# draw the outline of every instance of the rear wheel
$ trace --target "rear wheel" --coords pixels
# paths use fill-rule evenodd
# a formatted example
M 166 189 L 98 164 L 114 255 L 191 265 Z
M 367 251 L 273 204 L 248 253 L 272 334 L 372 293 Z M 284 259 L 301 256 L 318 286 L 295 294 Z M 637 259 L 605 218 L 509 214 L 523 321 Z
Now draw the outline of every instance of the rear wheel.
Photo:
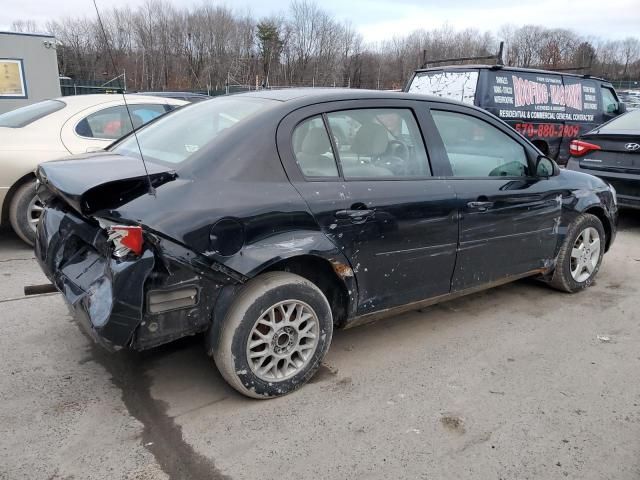
M 596 216 L 589 214 L 581 214 L 571 225 L 559 253 L 555 269 L 550 284 L 560 290 L 572 293 L 588 287 L 593 281 L 599 270 L 604 253 L 606 238 L 602 223 Z
M 333 325 L 331 310 L 328 301 L 318 287 L 304 278 L 294 274 L 283 272 L 270 272 L 254 278 L 244 286 L 229 309 L 221 327 L 214 355 L 216 365 L 227 382 L 242 394 L 255 398 L 266 398 L 284 395 L 293 391 L 310 379 L 318 368 L 331 342 Z
M 30 180 L 18 188 L 13 196 L 9 209 L 10 222 L 15 233 L 23 240 L 30 245 L 33 245 L 35 241 L 36 228 L 39 220 L 42 213 L 43 207 L 36 194 L 36 187 L 35 180 Z

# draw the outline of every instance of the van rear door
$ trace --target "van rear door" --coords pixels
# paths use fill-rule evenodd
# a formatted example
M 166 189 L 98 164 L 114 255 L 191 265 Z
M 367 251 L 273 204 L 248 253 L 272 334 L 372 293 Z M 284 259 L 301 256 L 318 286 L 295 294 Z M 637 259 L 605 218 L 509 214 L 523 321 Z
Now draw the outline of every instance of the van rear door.
M 472 105 L 475 105 L 476 93 L 477 89 L 479 72 L 477 69 L 469 70 L 445 70 L 432 69 L 425 71 L 419 71 L 415 72 L 405 91 L 409 93 L 417 93 L 442 97 L 458 101 Z

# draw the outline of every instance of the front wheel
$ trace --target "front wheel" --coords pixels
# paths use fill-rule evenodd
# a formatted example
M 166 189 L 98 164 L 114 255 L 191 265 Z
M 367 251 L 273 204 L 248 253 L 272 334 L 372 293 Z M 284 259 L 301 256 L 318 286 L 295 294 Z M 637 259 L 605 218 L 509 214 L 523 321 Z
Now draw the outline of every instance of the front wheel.
M 284 272 L 270 272 L 254 278 L 244 286 L 231 306 L 221 326 L 219 337 L 213 353 L 215 362 L 221 374 L 230 385 L 244 395 L 260 399 L 284 395 L 293 391 L 308 381 L 316 371 L 328 349 L 332 338 L 333 324 L 331 309 L 326 298 L 317 286 L 300 276 Z
M 589 214 L 581 214 L 570 226 L 558 256 L 556 266 L 550 284 L 560 290 L 571 293 L 581 290 L 591 285 L 600 267 L 604 253 L 606 238 L 602 223 L 596 216 Z

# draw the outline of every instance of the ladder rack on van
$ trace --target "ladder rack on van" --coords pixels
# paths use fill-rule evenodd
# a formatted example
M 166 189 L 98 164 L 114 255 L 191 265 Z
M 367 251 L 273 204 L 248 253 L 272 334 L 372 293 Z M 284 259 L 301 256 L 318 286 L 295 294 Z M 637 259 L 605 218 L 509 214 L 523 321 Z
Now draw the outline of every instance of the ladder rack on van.
M 504 41 L 501 41 L 499 47 L 498 53 L 493 55 L 482 56 L 453 58 L 433 60 L 427 60 L 426 49 L 423 52 L 423 62 L 420 68 L 426 68 L 427 65 L 431 64 L 442 63 L 461 62 L 465 61 L 488 60 L 496 60 L 496 65 L 500 66 L 504 66 L 503 57 Z

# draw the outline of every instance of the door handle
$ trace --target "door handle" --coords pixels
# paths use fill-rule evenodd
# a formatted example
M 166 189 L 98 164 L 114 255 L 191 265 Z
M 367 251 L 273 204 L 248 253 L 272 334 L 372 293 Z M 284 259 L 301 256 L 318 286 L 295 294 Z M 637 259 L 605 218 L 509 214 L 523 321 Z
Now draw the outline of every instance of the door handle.
M 340 210 L 335 212 L 335 217 L 338 219 L 346 219 L 350 220 L 354 223 L 363 223 L 374 214 L 374 210 L 368 209 L 348 209 L 344 210 Z
M 486 211 L 495 204 L 493 203 L 495 202 L 487 201 L 472 201 L 467 203 L 467 205 L 468 209 L 477 211 L 482 212 Z

